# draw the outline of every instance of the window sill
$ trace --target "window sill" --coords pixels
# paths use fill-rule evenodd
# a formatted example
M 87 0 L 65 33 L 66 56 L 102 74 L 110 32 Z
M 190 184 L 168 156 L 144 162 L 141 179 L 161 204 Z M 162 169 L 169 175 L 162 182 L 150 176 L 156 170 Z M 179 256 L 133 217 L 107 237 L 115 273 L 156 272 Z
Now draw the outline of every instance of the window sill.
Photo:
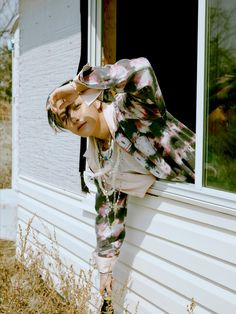
M 215 211 L 231 215 L 236 216 L 236 195 L 222 191 L 203 187 L 199 189 L 196 188 L 194 184 L 182 183 L 164 182 L 158 181 L 149 189 L 148 194 L 156 196 L 160 196 L 189 204 L 198 206 L 204 208 L 210 209 Z
M 199 207 L 208 209 L 227 214 L 234 216 L 236 216 L 236 196 L 235 194 L 213 189 L 203 187 L 198 189 L 194 184 L 186 183 L 178 183 L 170 182 L 158 181 L 149 189 L 147 194 L 155 196 L 160 196 L 166 198 L 172 199 L 180 202 L 198 206 Z M 85 172 L 86 183 L 89 187 L 90 191 L 95 194 L 96 190 L 90 171 Z

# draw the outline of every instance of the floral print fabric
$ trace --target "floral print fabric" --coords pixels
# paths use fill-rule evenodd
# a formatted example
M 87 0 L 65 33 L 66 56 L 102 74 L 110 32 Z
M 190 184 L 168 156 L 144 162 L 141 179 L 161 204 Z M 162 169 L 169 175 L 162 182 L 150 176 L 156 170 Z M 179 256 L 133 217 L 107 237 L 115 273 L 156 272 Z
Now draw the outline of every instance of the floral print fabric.
M 108 203 L 99 186 L 99 185 L 96 179 L 95 181 L 97 188 L 96 200 L 95 207 L 97 214 L 95 226 L 97 238 L 97 244 L 96 253 L 98 256 L 105 257 L 110 258 L 108 257 L 118 256 L 120 252 L 120 249 L 125 237 L 125 218 L 127 214 L 127 194 L 120 192 L 116 191 L 111 195 L 109 197 L 110 202 Z M 116 204 L 116 212 L 110 205 L 110 203 Z
M 79 74 L 79 80 L 90 88 L 99 89 L 103 90 L 102 101 L 113 105 L 115 109 L 117 122 L 117 130 L 115 134 L 116 143 L 127 152 L 153 175 L 158 179 L 163 179 L 173 181 L 181 181 L 194 182 L 195 142 L 195 134 L 188 128 L 169 113 L 166 108 L 156 76 L 149 62 L 146 58 L 139 58 L 135 59 L 123 59 L 112 65 L 107 65 L 99 67 L 91 67 L 87 64 Z M 125 236 L 125 229 L 124 220 L 127 212 L 126 205 L 126 194 L 122 192 L 119 208 L 117 214 L 111 209 L 98 185 L 98 190 L 96 198 L 96 208 L 97 214 L 96 223 L 97 245 L 96 253 L 100 256 L 105 257 L 113 257 L 119 255 L 119 251 Z
M 89 87 L 103 90 L 103 102 L 114 104 L 118 123 L 118 128 L 115 135 L 117 144 L 133 156 L 140 164 L 147 169 L 158 179 L 164 179 L 172 181 L 182 181 L 193 182 L 195 177 L 194 174 L 195 150 L 195 134 L 186 126 L 175 118 L 167 111 L 157 79 L 152 66 L 146 58 L 138 58 L 136 59 L 123 59 L 112 65 L 107 65 L 99 67 L 91 67 L 86 65 L 79 74 L 80 81 Z

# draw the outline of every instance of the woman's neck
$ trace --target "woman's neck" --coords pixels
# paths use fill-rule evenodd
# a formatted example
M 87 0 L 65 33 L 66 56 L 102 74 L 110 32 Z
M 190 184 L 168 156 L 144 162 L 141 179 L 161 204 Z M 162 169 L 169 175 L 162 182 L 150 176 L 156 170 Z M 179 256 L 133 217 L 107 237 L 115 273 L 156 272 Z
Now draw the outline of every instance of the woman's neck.
M 99 127 L 99 131 L 98 129 L 97 135 L 96 137 L 100 139 L 105 141 L 109 141 L 111 136 L 111 134 L 106 121 L 104 116 L 103 112 L 100 112 L 99 115 L 100 120 Z

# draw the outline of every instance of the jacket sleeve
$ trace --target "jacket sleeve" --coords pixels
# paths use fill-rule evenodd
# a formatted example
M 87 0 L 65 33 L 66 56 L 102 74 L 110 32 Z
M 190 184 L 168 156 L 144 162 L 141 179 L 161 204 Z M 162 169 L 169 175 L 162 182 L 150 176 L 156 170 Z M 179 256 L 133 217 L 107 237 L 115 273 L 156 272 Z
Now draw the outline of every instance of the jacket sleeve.
M 126 93 L 129 99 L 129 102 L 138 102 L 152 110 L 151 107 L 158 108 L 158 112 L 155 111 L 156 115 L 158 113 L 159 117 L 165 115 L 166 112 L 163 97 L 154 71 L 149 61 L 143 57 L 133 59 L 124 59 L 120 60 L 114 64 L 110 65 L 92 67 L 87 64 L 78 75 L 78 80 L 89 88 L 100 89 L 104 90 L 104 99 L 111 100 L 110 96 L 122 93 Z

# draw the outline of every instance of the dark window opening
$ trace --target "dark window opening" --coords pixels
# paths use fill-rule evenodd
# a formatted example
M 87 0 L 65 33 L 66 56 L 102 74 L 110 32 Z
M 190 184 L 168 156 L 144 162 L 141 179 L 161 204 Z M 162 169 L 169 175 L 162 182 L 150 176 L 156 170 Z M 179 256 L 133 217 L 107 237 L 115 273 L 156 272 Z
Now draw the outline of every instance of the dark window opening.
M 144 56 L 149 59 L 156 73 L 168 111 L 194 131 L 196 126 L 196 84 L 197 62 L 197 30 L 198 2 L 195 0 L 171 1 L 159 1 L 155 2 L 155 7 L 148 2 L 145 6 L 144 1 L 130 0 L 117 0 L 116 23 L 116 60 L 124 58 L 132 58 Z

